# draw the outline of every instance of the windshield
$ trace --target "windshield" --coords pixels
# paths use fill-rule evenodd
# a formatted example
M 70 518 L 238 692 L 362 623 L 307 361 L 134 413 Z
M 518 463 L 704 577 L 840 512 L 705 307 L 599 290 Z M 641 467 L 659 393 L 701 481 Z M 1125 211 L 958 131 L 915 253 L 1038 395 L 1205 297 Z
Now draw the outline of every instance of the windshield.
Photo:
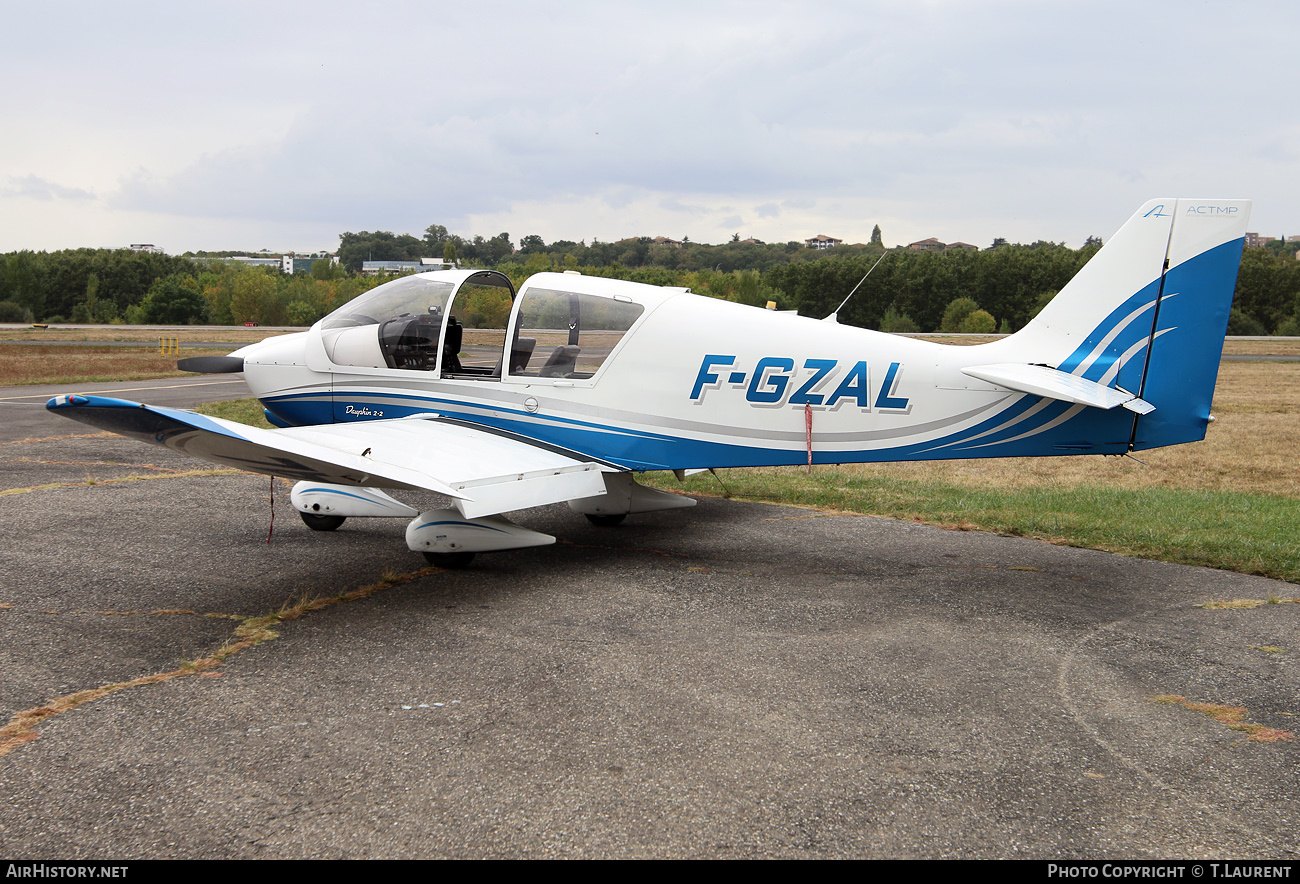
M 340 307 L 322 320 L 322 328 L 326 330 L 380 324 L 388 320 L 405 316 L 441 315 L 455 287 L 453 282 L 428 280 L 417 275 L 402 278 L 382 285 Z

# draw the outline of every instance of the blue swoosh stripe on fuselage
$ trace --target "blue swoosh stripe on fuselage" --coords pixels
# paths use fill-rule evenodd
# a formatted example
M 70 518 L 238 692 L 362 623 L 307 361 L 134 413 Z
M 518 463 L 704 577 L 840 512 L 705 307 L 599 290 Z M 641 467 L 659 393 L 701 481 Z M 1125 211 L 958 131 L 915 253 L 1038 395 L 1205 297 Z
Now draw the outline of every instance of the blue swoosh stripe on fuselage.
M 367 395 L 384 400 L 385 416 L 398 417 L 431 411 L 447 417 L 496 428 L 559 446 L 633 470 L 678 469 L 702 466 L 729 467 L 798 464 L 807 462 L 807 449 L 760 447 L 716 442 L 552 416 L 543 423 L 533 416 L 494 406 L 493 411 L 518 416 L 500 417 L 478 413 L 476 405 L 440 398 L 391 393 L 376 393 Z M 874 449 L 813 451 L 813 463 L 838 463 L 1083 453 L 1122 453 L 1126 448 L 1132 416 L 1089 410 L 1048 431 L 1012 442 L 1003 441 L 1013 436 L 1024 436 L 1059 418 L 1071 405 L 1052 402 L 1031 420 L 1006 427 L 1008 419 L 1040 402 L 1038 397 L 1027 396 L 970 428 L 931 440 Z M 367 394 L 352 394 L 352 401 L 366 401 Z M 1086 442 L 1097 437 L 1108 441 L 1099 443 Z
M 1113 311 L 1091 331 L 1082 343 L 1056 367 L 1063 372 L 1073 373 L 1091 357 L 1096 355 L 1081 376 L 1089 380 L 1098 381 L 1112 366 L 1117 358 L 1136 343 L 1152 333 L 1152 312 L 1160 286 L 1160 280 L 1156 279 L 1141 289 Z M 1107 342 L 1106 338 L 1129 316 L 1127 325 L 1119 330 L 1113 339 Z M 1128 372 L 1120 372 L 1136 387 L 1141 377 L 1127 378 Z M 1140 365 L 1142 360 L 1130 360 Z M 1103 352 L 1095 352 L 1104 347 Z

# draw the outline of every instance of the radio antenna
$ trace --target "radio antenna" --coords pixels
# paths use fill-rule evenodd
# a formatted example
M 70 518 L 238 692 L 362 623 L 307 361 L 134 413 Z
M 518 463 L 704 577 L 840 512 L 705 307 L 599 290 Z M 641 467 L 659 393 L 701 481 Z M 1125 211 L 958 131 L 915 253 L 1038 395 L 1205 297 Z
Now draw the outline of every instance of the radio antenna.
M 838 323 L 838 312 L 841 310 L 870 274 L 889 253 L 887 250 L 880 257 L 872 266 L 836 309 L 836 310 L 822 321 L 829 321 Z

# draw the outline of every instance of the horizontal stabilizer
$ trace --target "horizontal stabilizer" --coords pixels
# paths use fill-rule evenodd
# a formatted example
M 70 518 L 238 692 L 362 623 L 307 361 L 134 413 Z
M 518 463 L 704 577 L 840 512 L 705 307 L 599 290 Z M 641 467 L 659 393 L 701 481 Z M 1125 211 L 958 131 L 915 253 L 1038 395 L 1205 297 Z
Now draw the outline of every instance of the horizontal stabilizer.
M 604 465 L 582 460 L 581 456 L 460 422 L 450 422 L 431 416 L 269 430 L 180 410 L 96 396 L 66 395 L 49 400 L 47 408 L 88 424 L 214 462 L 257 473 L 342 486 L 428 490 L 451 497 L 463 516 L 472 518 L 605 493 Z
M 1120 406 L 1140 414 L 1150 413 L 1154 407 L 1133 394 L 1046 366 L 1009 363 L 962 368 L 962 373 L 1015 391 L 1108 410 Z

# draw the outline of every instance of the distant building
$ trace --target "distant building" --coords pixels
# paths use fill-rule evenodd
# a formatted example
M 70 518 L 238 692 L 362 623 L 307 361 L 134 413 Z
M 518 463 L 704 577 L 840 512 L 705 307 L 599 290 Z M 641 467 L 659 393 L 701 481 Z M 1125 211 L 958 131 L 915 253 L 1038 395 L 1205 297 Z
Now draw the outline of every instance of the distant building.
M 1277 241 L 1277 237 L 1270 237 L 1262 236 L 1258 233 L 1248 232 L 1245 235 L 1245 247 L 1252 248 L 1264 247 L 1267 243 Z
M 318 261 L 336 263 L 337 259 L 327 253 L 321 252 L 301 255 L 291 252 L 282 256 L 280 260 L 282 272 L 291 275 L 298 272 L 310 273 L 313 265 Z
M 661 236 L 653 237 L 652 243 L 655 244 L 665 245 L 679 249 L 683 247 L 683 242 Z
M 207 259 L 211 260 L 235 262 L 246 266 L 269 267 L 273 267 L 278 270 L 282 269 L 282 257 L 269 257 L 233 256 L 227 258 Z
M 945 244 L 940 241 L 936 238 L 931 237 L 927 239 L 910 243 L 907 248 L 911 250 L 920 251 L 942 251 L 946 248 Z
M 826 249 L 833 248 L 843 242 L 843 240 L 827 236 L 822 234 L 819 234 L 814 237 L 805 240 L 805 247 L 812 249 Z
M 283 273 L 291 275 L 296 272 L 310 272 L 312 265 L 317 261 L 327 261 L 336 264 L 338 259 L 326 252 L 319 252 L 300 255 L 293 252 L 282 255 L 265 250 L 250 255 L 212 256 L 193 256 L 189 259 L 198 264 L 208 265 L 221 262 L 225 262 L 250 267 L 261 267 L 274 268 Z
M 439 268 L 424 266 L 424 259 L 412 261 L 363 261 L 361 273 L 368 276 L 375 275 L 382 273 L 389 274 L 416 273 Z
M 129 245 L 129 249 L 136 252 L 140 252 L 158 254 L 163 254 L 163 250 L 155 245 L 147 243 L 134 243 Z
M 933 237 L 927 239 L 915 242 L 909 244 L 907 248 L 911 250 L 920 251 L 943 251 L 964 249 L 978 251 L 980 247 L 960 241 L 946 244 Z

